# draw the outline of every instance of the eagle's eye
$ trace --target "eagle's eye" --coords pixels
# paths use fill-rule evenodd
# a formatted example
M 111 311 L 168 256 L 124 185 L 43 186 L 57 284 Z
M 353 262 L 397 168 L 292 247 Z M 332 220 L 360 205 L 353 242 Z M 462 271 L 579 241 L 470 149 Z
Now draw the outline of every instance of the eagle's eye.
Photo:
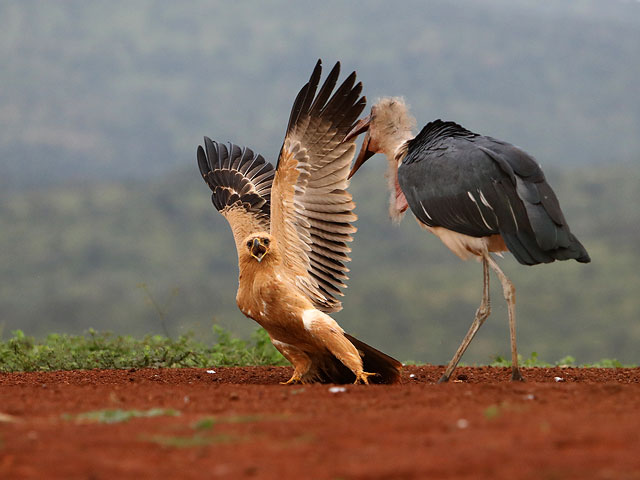
M 265 238 L 263 240 L 263 244 L 266 246 L 268 246 L 270 242 L 269 239 Z

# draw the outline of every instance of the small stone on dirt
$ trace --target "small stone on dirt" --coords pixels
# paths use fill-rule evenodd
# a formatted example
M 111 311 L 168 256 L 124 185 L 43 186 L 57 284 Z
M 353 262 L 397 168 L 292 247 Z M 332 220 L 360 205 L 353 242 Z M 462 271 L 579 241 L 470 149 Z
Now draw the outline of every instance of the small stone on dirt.
M 466 429 L 469 425 L 469 421 L 463 418 L 461 418 L 457 420 L 456 425 L 459 429 Z

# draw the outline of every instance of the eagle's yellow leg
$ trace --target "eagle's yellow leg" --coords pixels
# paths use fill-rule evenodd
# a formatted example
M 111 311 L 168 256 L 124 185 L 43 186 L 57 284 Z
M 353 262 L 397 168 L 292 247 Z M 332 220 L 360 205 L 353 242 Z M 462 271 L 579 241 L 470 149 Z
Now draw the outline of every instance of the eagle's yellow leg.
M 303 383 L 302 377 L 308 372 L 311 366 L 312 362 L 309 356 L 301 350 L 292 345 L 279 341 L 271 337 L 271 340 L 273 344 L 280 352 L 294 367 L 294 372 L 292 376 L 287 382 L 279 382 L 284 385 L 294 385 Z

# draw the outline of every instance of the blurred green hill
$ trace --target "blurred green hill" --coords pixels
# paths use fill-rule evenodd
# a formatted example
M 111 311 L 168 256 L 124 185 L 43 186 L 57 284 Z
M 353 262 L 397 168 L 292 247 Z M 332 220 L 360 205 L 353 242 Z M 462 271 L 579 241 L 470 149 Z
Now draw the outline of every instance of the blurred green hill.
M 640 111 L 638 48 L 640 44 L 640 2 L 619 0 L 555 2 L 495 0 L 371 2 L 295 2 L 123 1 L 72 0 L 65 2 L 33 1 L 0 3 L 0 333 L 19 328 L 32 336 L 55 332 L 81 333 L 89 328 L 135 334 L 197 332 L 199 338 L 209 339 L 213 320 L 244 336 L 255 328 L 235 307 L 237 276 L 236 256 L 229 228 L 210 203 L 208 190 L 198 175 L 194 152 L 203 135 L 252 147 L 273 161 L 278 151 L 292 102 L 319 57 L 327 67 L 340 59 L 345 73 L 356 69 L 370 103 L 383 95 L 405 95 L 420 125 L 441 117 L 521 146 L 539 159 L 557 192 L 572 229 L 589 250 L 594 262 L 586 266 L 567 262 L 528 268 L 506 258 L 502 264 L 517 286 L 519 343 L 523 355 L 535 351 L 549 361 L 572 353 L 581 363 L 611 357 L 637 364 L 640 340 L 639 219 Z M 462 262 L 408 218 L 397 228 L 388 221 L 382 161 L 371 161 L 352 182 L 359 220 L 344 311 L 336 316 L 346 329 L 402 359 L 446 363 L 468 327 L 481 295 L 481 266 Z M 488 362 L 490 355 L 509 353 L 506 310 L 499 287 L 493 289 L 493 312 L 464 360 Z
M 200 178 L 194 159 L 192 168 L 179 171 L 152 182 L 98 183 L 5 195 L 0 203 L 0 279 L 0 324 L 6 333 L 17 327 L 34 336 L 54 332 L 81 333 L 90 327 L 120 333 L 168 333 L 174 336 L 189 330 L 206 339 L 214 322 L 246 336 L 257 324 L 241 315 L 236 306 L 237 259 L 230 228 L 210 203 L 209 190 Z M 567 261 L 533 267 L 520 266 L 510 257 L 500 262 L 517 287 L 519 346 L 524 355 L 537 351 L 542 359 L 556 359 L 571 353 L 580 363 L 613 357 L 627 363 L 637 362 L 640 337 L 640 262 L 636 250 L 640 240 L 640 189 L 635 168 L 611 167 L 563 169 L 545 168 L 572 228 L 590 252 L 593 262 L 587 265 Z M 351 190 L 358 204 L 358 229 L 353 246 L 350 279 L 343 311 L 335 316 L 345 329 L 403 359 L 440 363 L 447 362 L 469 325 L 482 294 L 481 266 L 473 262 L 461 262 L 432 236 L 421 231 L 410 215 L 397 227 L 388 220 L 382 161 L 373 160 L 354 179 Z M 486 362 L 495 354 L 508 354 L 507 314 L 500 287 L 493 282 L 493 314 L 478 335 L 464 360 Z

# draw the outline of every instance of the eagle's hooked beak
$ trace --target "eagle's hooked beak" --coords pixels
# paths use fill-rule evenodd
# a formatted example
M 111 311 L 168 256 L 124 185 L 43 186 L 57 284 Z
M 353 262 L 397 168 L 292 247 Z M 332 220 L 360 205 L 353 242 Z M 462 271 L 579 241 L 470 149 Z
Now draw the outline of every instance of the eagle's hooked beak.
M 370 136 L 369 128 L 371 120 L 371 114 L 357 122 L 353 129 L 346 135 L 344 141 L 348 141 L 356 137 L 363 132 L 367 132 L 364 139 L 357 158 L 348 176 L 349 180 L 365 161 L 375 154 L 376 152 L 369 150 Z
M 268 247 L 262 243 L 259 238 L 254 238 L 250 250 L 251 255 L 259 262 L 261 262 L 263 258 L 268 251 Z

